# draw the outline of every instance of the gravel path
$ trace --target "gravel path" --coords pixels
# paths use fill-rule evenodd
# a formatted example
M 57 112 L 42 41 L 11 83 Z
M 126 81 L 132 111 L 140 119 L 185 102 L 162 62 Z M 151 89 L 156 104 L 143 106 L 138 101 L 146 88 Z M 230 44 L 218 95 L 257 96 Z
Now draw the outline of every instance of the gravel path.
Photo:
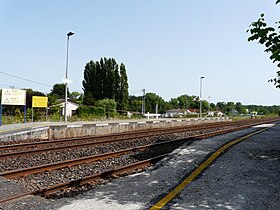
M 279 165 L 280 143 L 279 138 L 280 130 L 280 126 L 278 125 L 266 131 L 250 138 L 231 148 L 217 160 L 196 180 L 188 186 L 173 200 L 163 209 L 277 209 L 280 205 L 279 191 L 280 187 L 280 170 Z M 63 206 L 59 210 L 68 210 L 81 209 L 85 210 L 94 209 L 103 210 L 112 209 L 110 210 L 120 209 L 124 210 L 131 209 L 146 209 L 156 202 L 172 188 L 192 170 L 202 162 L 209 154 L 222 145 L 229 141 L 240 137 L 258 128 L 251 128 L 245 130 L 195 142 L 190 145 L 183 146 L 176 150 L 169 156 L 155 165 L 153 168 L 142 173 L 124 177 L 109 184 L 100 186 L 88 192 L 73 198 L 66 198 L 58 200 Z

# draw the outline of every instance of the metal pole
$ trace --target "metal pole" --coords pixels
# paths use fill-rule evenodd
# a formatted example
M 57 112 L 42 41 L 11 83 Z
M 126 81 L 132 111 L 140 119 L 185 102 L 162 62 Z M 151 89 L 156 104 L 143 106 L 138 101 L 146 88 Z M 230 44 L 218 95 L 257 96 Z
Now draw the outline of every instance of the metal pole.
M 0 127 L 2 124 L 2 104 L 0 104 Z
M 200 77 L 200 119 L 202 116 L 202 79 L 205 77 Z
M 209 98 L 208 102 L 209 104 L 208 111 L 210 114 L 210 96 L 208 96 L 208 100 Z
M 156 105 L 156 119 L 158 119 L 158 102 Z
M 65 79 L 66 77 L 65 90 L 65 97 L 64 112 L 65 122 L 67 122 L 67 101 L 68 95 L 67 97 L 68 90 L 68 86 L 67 88 L 68 80 L 67 82 L 68 76 L 68 60 L 69 44 L 69 36 L 67 36 L 67 48 L 66 63 L 66 75 Z
M 66 82 L 65 85 L 65 97 L 64 112 L 65 122 L 67 122 L 67 105 L 68 95 L 67 97 L 68 91 L 68 62 L 69 46 L 69 37 L 73 35 L 74 33 L 70 31 L 67 35 L 67 50 L 66 55 L 67 53 L 66 58 L 66 76 L 65 74 L 66 78 L 65 76 L 66 81 L 64 82 Z
M 145 89 L 143 89 L 142 103 L 142 114 L 145 114 Z
M 24 122 L 25 124 L 27 119 L 26 116 L 26 105 L 24 105 Z

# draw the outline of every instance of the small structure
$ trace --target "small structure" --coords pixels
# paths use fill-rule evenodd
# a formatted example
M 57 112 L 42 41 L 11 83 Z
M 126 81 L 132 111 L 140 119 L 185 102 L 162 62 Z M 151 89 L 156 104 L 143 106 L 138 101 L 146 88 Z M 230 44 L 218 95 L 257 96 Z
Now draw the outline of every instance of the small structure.
M 215 114 L 218 118 L 219 117 L 224 116 L 224 113 L 220 111 L 216 111 Z
M 148 113 L 144 114 L 145 117 L 149 119 L 152 118 L 156 118 L 157 119 L 162 115 L 158 114 L 146 112 Z
M 215 112 L 213 111 L 208 111 L 207 114 L 207 116 L 212 117 L 216 116 L 215 115 Z
M 67 116 L 71 117 L 71 116 L 76 114 L 76 111 L 79 106 L 80 105 L 70 100 L 67 100 L 67 110 L 66 108 L 67 114 L 66 112 Z M 64 99 L 58 99 L 57 101 L 61 102 L 59 103 L 55 106 L 60 106 L 62 109 L 62 114 L 64 117 L 64 113 L 65 101 Z
M 199 110 L 195 109 L 187 109 L 186 113 L 187 111 L 187 114 L 194 115 L 198 114 L 199 112 Z
M 170 109 L 169 111 L 168 109 L 164 115 L 164 117 L 172 117 L 184 115 L 186 114 L 186 111 L 185 111 L 181 109 Z

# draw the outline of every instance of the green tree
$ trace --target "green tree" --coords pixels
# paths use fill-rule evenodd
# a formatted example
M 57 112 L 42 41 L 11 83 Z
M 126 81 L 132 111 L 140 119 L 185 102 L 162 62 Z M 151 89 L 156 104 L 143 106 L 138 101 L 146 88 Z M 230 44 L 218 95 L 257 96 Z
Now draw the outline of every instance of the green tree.
M 169 100 L 170 108 L 175 109 L 177 109 L 179 106 L 179 102 L 177 98 L 171 98 L 170 102 Z
M 257 41 L 261 44 L 265 46 L 265 52 L 269 53 L 271 54 L 270 59 L 274 62 L 272 63 L 277 63 L 277 66 L 280 67 L 280 30 L 279 32 L 280 26 L 280 21 L 276 22 L 277 26 L 278 24 L 277 30 L 273 27 L 267 25 L 264 18 L 264 14 L 261 14 L 259 19 L 251 24 L 250 29 L 246 32 L 250 32 L 251 36 L 248 39 L 248 41 Z M 280 88 L 280 71 L 276 71 L 276 77 L 272 79 L 269 80 L 269 82 L 273 82 L 276 87 L 276 88 Z M 280 3 L 280 0 L 276 0 L 276 4 Z
M 217 107 L 217 111 L 218 110 L 225 113 L 226 111 L 226 103 L 224 102 L 218 102 L 216 106 Z
M 35 96 L 45 96 L 45 94 L 39 91 L 34 91 L 31 89 L 25 89 L 26 91 L 26 107 L 28 108 L 32 108 L 32 97 Z
M 71 92 L 69 95 L 69 99 L 75 102 L 79 101 L 80 99 L 81 101 L 81 93 L 74 91 L 75 92 Z
M 118 109 L 125 110 L 128 108 L 128 95 L 129 97 L 128 90 L 128 80 L 126 72 L 125 65 L 122 63 L 120 66 L 120 83 L 117 83 L 116 81 L 117 86 L 119 84 L 115 89 L 119 88 L 119 90 L 117 90 L 118 95 L 117 95 L 116 99 L 118 104 Z
M 135 96 L 131 95 L 133 96 L 129 96 L 128 105 L 129 107 L 127 108 L 131 111 L 141 113 L 142 109 L 142 97 L 140 96 Z
M 65 84 L 61 83 L 63 84 L 55 84 L 54 83 L 53 88 L 49 94 L 50 95 L 54 96 L 59 99 L 64 99 L 65 97 Z M 69 96 L 69 91 L 68 94 Z
M 117 109 L 126 109 L 128 105 L 128 81 L 126 73 L 125 65 L 123 63 L 119 66 L 113 58 L 101 58 L 100 61 L 95 62 L 91 61 L 86 64 L 84 71 L 84 79 L 82 83 L 84 92 L 84 98 L 83 103 L 85 104 L 92 105 L 96 101 L 107 98 L 110 99 L 114 99 L 117 103 Z
M 146 112 L 155 113 L 156 111 L 156 105 L 158 105 L 158 113 L 162 114 L 163 113 L 166 111 L 166 103 L 163 98 L 154 93 L 147 93 L 145 96 L 145 110 Z
M 236 111 L 240 114 L 246 114 L 246 112 L 247 112 L 245 107 L 243 106 L 241 102 L 237 102 L 235 105 L 235 107 Z
M 116 114 L 117 103 L 116 102 L 114 99 L 101 99 L 96 102 L 96 106 L 99 107 L 103 108 L 105 110 L 106 116 L 107 117 L 114 117 Z

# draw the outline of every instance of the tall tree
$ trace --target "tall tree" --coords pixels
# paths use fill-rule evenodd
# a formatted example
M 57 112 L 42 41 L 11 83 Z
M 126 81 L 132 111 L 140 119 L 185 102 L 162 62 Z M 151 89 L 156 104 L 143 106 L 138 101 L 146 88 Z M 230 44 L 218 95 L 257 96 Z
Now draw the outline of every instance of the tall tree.
M 118 109 L 126 110 L 128 107 L 128 96 L 129 98 L 128 89 L 128 80 L 126 72 L 125 65 L 122 63 L 121 62 L 120 69 L 120 75 L 119 92 L 118 96 L 119 95 L 116 99 L 117 99 L 118 107 Z
M 53 87 L 53 88 L 50 93 L 50 95 L 56 96 L 58 98 L 64 98 L 65 96 L 65 84 L 55 84 Z M 68 94 L 69 96 L 69 91 Z
M 261 14 L 260 18 L 255 22 L 254 22 L 249 26 L 252 28 L 246 31 L 251 33 L 251 35 L 248 39 L 248 41 L 252 41 L 257 40 L 260 44 L 265 45 L 265 52 L 271 53 L 270 59 L 274 62 L 272 63 L 277 63 L 277 65 L 280 69 L 280 30 L 279 32 L 280 26 L 280 21 L 279 21 L 275 23 L 279 25 L 276 30 L 274 27 L 272 27 L 268 26 L 264 18 L 264 14 Z M 277 76 L 274 78 L 269 80 L 270 82 L 274 82 L 274 84 L 276 88 L 280 88 L 280 71 L 276 71 Z M 276 4 L 280 3 L 280 0 L 276 0 Z
M 163 98 L 154 93 L 147 93 L 145 97 L 145 108 L 146 112 L 155 113 L 156 111 L 156 105 L 158 105 L 158 113 L 163 114 L 166 110 L 167 106 L 166 103 Z
M 83 88 L 84 92 L 84 104 L 92 104 L 96 101 L 107 98 L 110 99 L 114 99 L 117 103 L 117 109 L 127 109 L 128 103 L 128 81 L 126 73 L 125 64 L 118 65 L 115 59 L 111 58 L 107 59 L 108 58 L 101 58 L 100 61 L 95 62 L 91 61 L 86 64 L 84 72 Z

